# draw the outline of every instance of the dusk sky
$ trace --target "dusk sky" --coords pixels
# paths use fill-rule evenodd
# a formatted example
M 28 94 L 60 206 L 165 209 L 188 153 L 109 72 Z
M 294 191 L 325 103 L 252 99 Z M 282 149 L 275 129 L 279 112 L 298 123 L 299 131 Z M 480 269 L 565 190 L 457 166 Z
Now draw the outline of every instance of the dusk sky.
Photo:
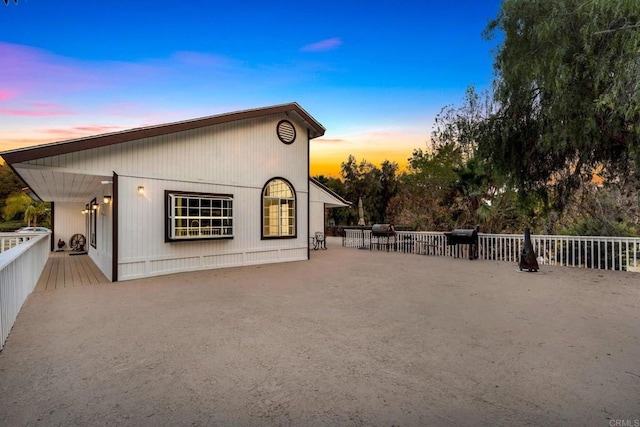
M 415 148 L 425 148 L 437 113 L 448 104 L 460 104 L 469 85 L 487 89 L 493 77 L 491 52 L 496 43 L 482 40 L 481 31 L 498 13 L 500 0 L 420 1 L 238 1 L 234 2 L 143 0 L 129 2 L 50 0 L 19 0 L 18 4 L 0 2 L 0 151 L 4 150 L 216 114 L 292 102 L 298 103 L 327 129 L 325 136 L 311 142 L 311 174 L 339 175 L 340 165 L 350 154 L 378 165 L 386 158 L 403 166 Z

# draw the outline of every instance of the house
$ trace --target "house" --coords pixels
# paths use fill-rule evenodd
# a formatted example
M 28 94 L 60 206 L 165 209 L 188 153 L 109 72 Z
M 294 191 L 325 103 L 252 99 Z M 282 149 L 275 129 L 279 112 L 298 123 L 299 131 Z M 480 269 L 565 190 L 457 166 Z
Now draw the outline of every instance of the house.
M 7 151 L 0 154 L 41 200 L 52 202 L 52 243 L 79 233 L 85 237 L 87 254 L 111 282 L 186 271 L 309 259 L 309 238 L 315 231 L 324 231 L 324 208 L 349 204 L 318 182 L 309 178 L 309 145 L 311 140 L 324 134 L 325 128 L 296 103 L 290 103 L 129 130 L 125 131 Z

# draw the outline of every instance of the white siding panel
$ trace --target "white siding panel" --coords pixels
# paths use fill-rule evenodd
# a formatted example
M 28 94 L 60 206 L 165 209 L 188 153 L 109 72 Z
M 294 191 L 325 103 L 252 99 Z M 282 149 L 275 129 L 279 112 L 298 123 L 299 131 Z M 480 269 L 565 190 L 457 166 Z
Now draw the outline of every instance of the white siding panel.
M 244 258 L 242 253 L 231 253 L 227 254 L 204 256 L 202 257 L 203 261 L 203 267 L 208 268 L 217 268 L 237 266 L 243 265 L 243 260 Z
M 292 145 L 283 144 L 277 137 L 276 124 L 287 115 L 277 114 L 270 116 L 250 119 L 62 155 L 47 159 L 48 164 L 76 174 L 72 179 L 88 176 L 111 176 L 114 171 L 119 175 L 118 186 L 118 279 L 122 280 L 186 270 L 307 259 L 308 235 L 308 202 L 309 198 L 307 129 L 291 117 L 287 117 L 296 127 L 297 139 Z M 165 190 L 231 194 L 234 198 L 234 238 L 229 240 L 211 240 L 165 243 Z M 296 191 L 297 209 L 297 238 L 261 240 L 262 189 L 266 182 L 275 177 L 282 177 L 289 181 Z M 98 248 L 90 248 L 90 255 L 103 272 L 110 278 L 112 245 L 112 205 L 101 205 L 98 221 Z M 137 186 L 145 186 L 144 195 L 137 194 Z M 67 186 L 72 183 L 54 183 Z M 96 194 L 98 201 L 103 195 Z
M 310 204 L 310 213 L 309 211 L 310 219 L 310 229 L 311 237 L 313 237 L 315 232 L 324 232 L 324 203 L 322 202 L 312 201 Z
M 87 235 L 85 228 L 85 217 L 81 212 L 84 208 L 84 204 L 80 203 L 56 202 L 54 205 L 54 215 L 53 234 L 52 238 L 54 242 L 54 247 L 57 248 L 56 244 L 60 238 L 67 244 L 64 248 L 66 250 L 70 250 L 69 242 L 72 235 L 77 234 Z

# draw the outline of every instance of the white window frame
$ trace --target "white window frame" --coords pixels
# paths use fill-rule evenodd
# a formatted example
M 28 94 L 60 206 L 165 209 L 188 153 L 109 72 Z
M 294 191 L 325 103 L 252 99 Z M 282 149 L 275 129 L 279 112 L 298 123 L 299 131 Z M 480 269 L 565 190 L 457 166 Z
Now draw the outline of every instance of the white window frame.
M 166 190 L 165 194 L 166 212 L 166 231 L 165 240 L 170 242 L 175 241 L 187 241 L 209 239 L 230 239 L 234 238 L 233 229 L 233 195 L 185 192 Z

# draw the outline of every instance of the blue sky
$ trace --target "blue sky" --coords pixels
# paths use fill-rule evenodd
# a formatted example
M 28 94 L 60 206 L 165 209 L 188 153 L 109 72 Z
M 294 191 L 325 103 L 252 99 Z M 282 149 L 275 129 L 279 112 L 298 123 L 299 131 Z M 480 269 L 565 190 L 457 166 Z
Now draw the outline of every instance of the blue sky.
M 142 0 L 128 2 L 44 0 L 19 0 L 18 4 L 0 5 L 0 150 L 14 148 L 149 125 L 296 101 L 328 129 L 324 137 L 312 142 L 311 174 L 338 174 L 340 163 L 351 154 L 379 165 L 384 158 L 404 164 L 414 148 L 425 148 L 437 112 L 446 105 L 460 103 L 469 84 L 483 89 L 492 83 L 492 43 L 482 40 L 481 33 L 490 19 L 497 17 L 500 0 L 422 1 L 295 1 L 238 1 L 234 2 Z

